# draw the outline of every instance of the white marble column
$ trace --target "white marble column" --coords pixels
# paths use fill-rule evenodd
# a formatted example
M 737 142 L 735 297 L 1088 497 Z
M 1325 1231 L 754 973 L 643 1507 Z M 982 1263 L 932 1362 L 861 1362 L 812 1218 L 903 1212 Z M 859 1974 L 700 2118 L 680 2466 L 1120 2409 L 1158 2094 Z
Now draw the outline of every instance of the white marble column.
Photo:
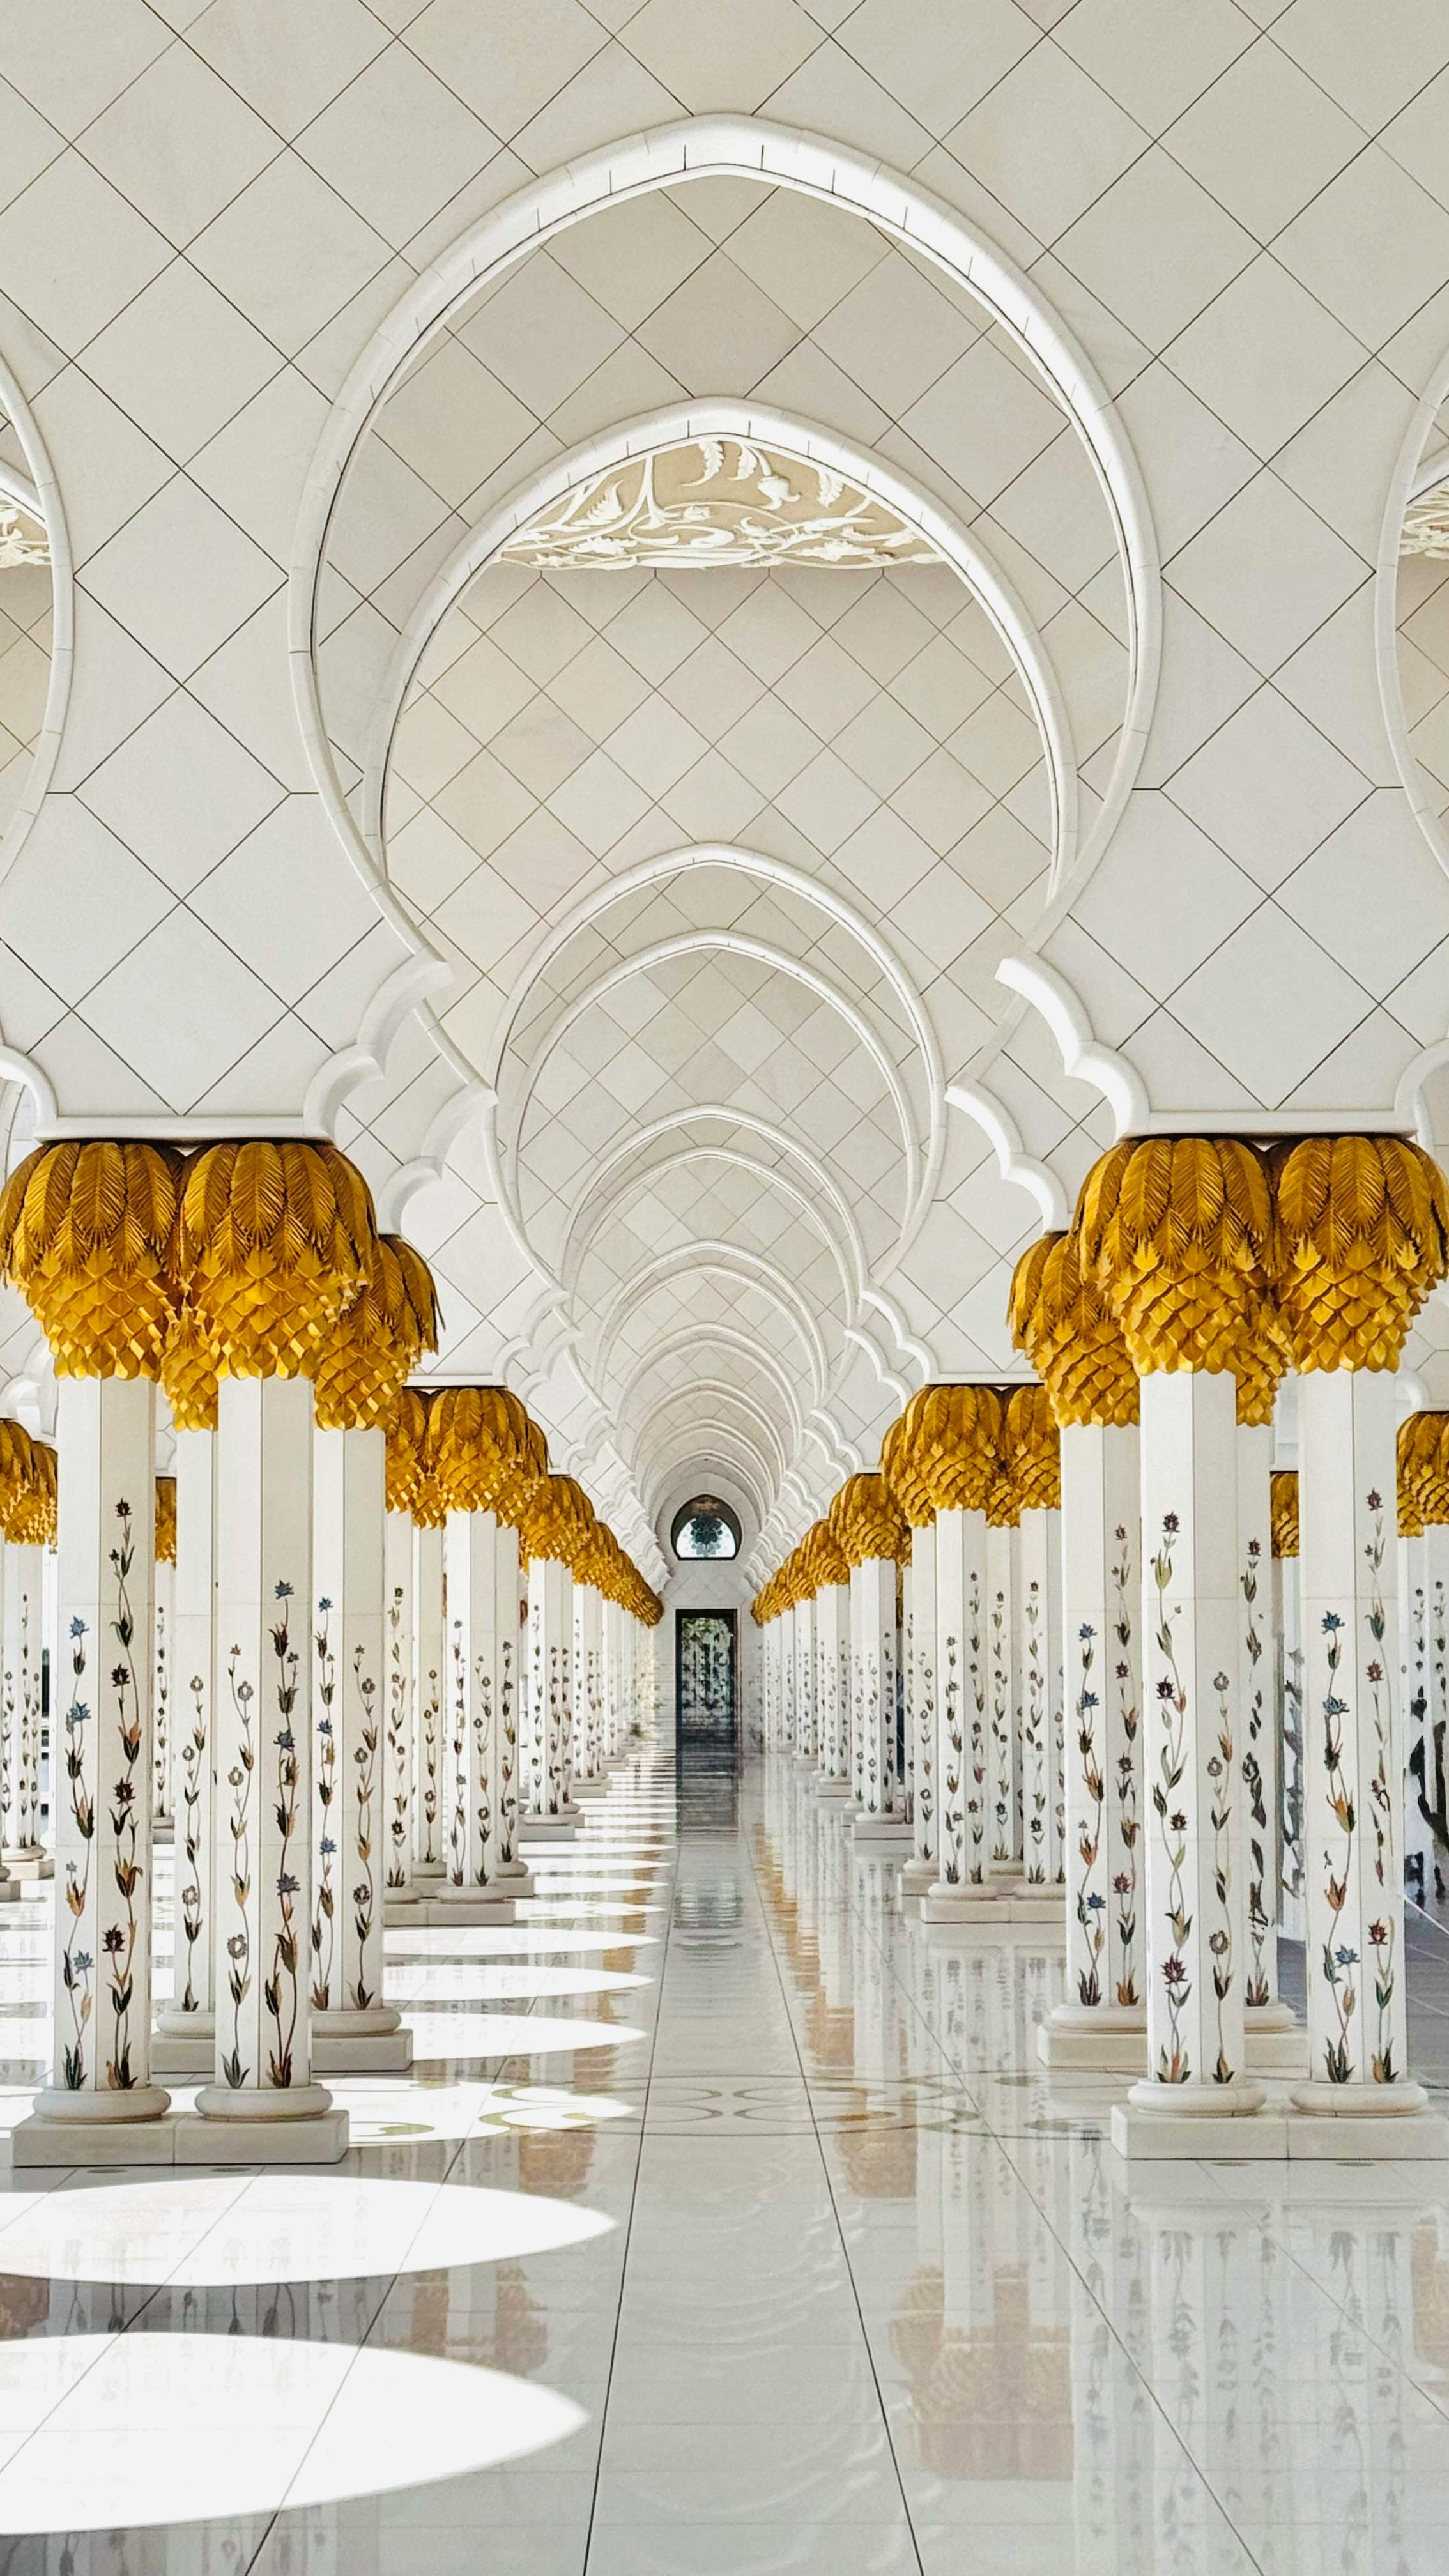
M 1023 1509 L 1018 1531 L 1016 1625 L 1017 1683 L 1021 1717 L 1022 1874 L 1028 1887 L 1038 1889 L 1060 1884 L 1059 1748 L 1061 1729 L 1061 1515 L 1057 1509 Z
M 1063 1617 L 1067 1679 L 1067 1993 L 1039 2031 L 1038 2050 L 1047 2065 L 1141 2072 L 1146 2061 L 1142 1872 L 1140 1458 L 1136 1424 L 1065 1423 L 1061 1430 Z
M 40 1786 L 44 1549 L 38 1542 L 5 1539 L 0 1577 L 0 1616 L 3 1620 L 3 1670 L 0 1674 L 0 1721 L 3 1725 L 3 1820 L 0 1824 L 0 1902 L 17 1891 L 21 1883 L 51 1874 L 53 1864 L 41 1840 Z M 52 1681 L 52 1783 L 59 1773 L 58 1730 L 54 1713 L 59 1687 L 58 1672 Z M 52 1829 L 57 1804 L 52 1786 Z
M 1402 1764 L 1396 1696 L 1398 1653 L 1395 1569 L 1397 1388 L 1391 1370 L 1333 1369 L 1305 1372 L 1299 1382 L 1299 1508 L 1304 1649 L 1304 1838 L 1309 2079 L 1293 2096 L 1304 2113 L 1393 2118 L 1419 2111 L 1427 2097 L 1407 2073 L 1400 1785 Z M 1395 2154 L 1391 2133 L 1379 2152 Z
M 620 1760 L 627 1731 L 625 1696 L 623 1626 L 625 1615 L 622 1604 L 611 1595 L 606 1599 L 604 1613 L 604 1675 L 606 1760 L 611 1767 Z
M 897 1620 L 897 1563 L 894 1557 L 871 1556 L 852 1569 L 850 1590 L 852 1657 L 856 1714 L 860 1746 L 858 1809 L 852 1826 L 857 1840 L 905 1843 L 909 1838 L 903 1807 L 899 1807 L 895 1760 L 899 1642 Z
M 313 1536 L 313 1388 L 306 1378 L 223 1377 L 216 1434 L 217 1632 L 214 1954 L 217 1961 L 215 2081 L 197 2096 L 205 2149 L 217 2155 L 240 2128 L 254 2154 L 331 2161 L 346 2150 L 346 2118 L 312 2077 L 309 1948 L 312 1901 Z
M 384 1562 L 384 1740 L 384 1885 L 387 1916 L 415 1908 L 417 1900 L 412 1878 L 413 1806 L 413 1747 L 415 1723 L 414 1526 L 410 1512 L 390 1510 L 385 1515 Z
M 991 1898 L 988 1884 L 989 1692 L 986 1597 L 987 1524 L 984 1509 L 940 1506 L 935 1523 L 936 1647 L 936 1774 L 939 1784 L 939 1875 L 922 1903 L 926 1923 L 946 1923 L 978 1911 Z
M 815 1596 L 811 1591 L 798 1598 L 789 1619 L 795 1667 L 796 1757 L 803 1769 L 813 1774 L 818 1765 L 819 1743 L 814 1636 Z
M 1240 1423 L 1238 1433 L 1238 1586 L 1240 1602 L 1239 1695 L 1248 1862 L 1245 2012 L 1251 2062 L 1261 2070 L 1281 2062 L 1289 2072 L 1297 2072 L 1302 2058 L 1294 2017 L 1277 1992 L 1279 1775 L 1271 1625 L 1272 1597 L 1271 1424 Z M 1286 2057 L 1281 2044 L 1284 2034 L 1290 2035 Z
M 1248 1864 L 1240 1687 L 1241 1609 L 1238 1575 L 1237 1385 L 1233 1373 L 1181 1369 L 1144 1375 L 1140 1386 L 1142 1471 L 1144 1776 L 1146 1793 L 1147 2077 L 1132 2088 L 1130 2110 L 1114 2114 L 1114 2139 L 1139 2152 L 1137 2122 L 1183 2121 L 1183 2135 L 1206 2115 L 1239 2115 L 1261 2107 L 1263 2091 L 1246 2076 L 1245 2000 L 1249 1955 L 1247 1916 Z
M 447 1687 L 448 1801 L 447 1873 L 439 1898 L 451 1921 L 512 1922 L 513 1890 L 495 1877 L 499 1855 L 496 1736 L 500 1676 L 498 1526 L 493 1510 L 449 1510 L 445 1538 L 448 1647 Z
M 174 1779 L 176 1784 L 174 1977 L 172 1999 L 157 2015 L 156 2063 L 166 2071 L 210 2067 L 215 2047 L 215 1963 L 212 1932 L 216 1774 L 212 1732 L 216 1668 L 216 1542 L 215 1433 L 208 1429 L 177 1429 L 175 1451 L 177 1530 L 173 1672 Z
M 936 1735 L 936 1653 L 937 1645 L 936 1530 L 934 1518 L 911 1526 L 910 1559 L 906 1572 L 907 1731 L 912 1757 L 912 1854 L 902 1873 L 902 1892 L 922 1895 L 938 1879 L 939 1805 Z
M 528 1809 L 520 1828 L 526 1838 L 572 1837 L 580 1811 L 572 1796 L 571 1761 L 573 1713 L 573 1579 L 569 1567 L 554 1556 L 533 1556 L 529 1568 L 529 1696 L 532 1735 Z
M 584 1576 L 576 1576 L 574 1586 L 575 1680 L 573 1749 L 574 1797 L 584 1801 L 601 1796 L 605 1787 L 603 1737 L 602 1660 L 602 1599 L 593 1582 Z
M 986 1635 L 989 1732 L 989 1869 L 991 1876 L 1017 1882 L 1023 1876 L 1020 1840 L 1020 1754 L 1018 1726 L 1015 1595 L 1018 1578 L 1019 1540 L 1014 1523 L 988 1522 L 986 1549 Z
M 1280 1909 L 1283 1929 L 1297 1939 L 1303 1932 L 1303 1656 L 1300 1604 L 1297 1473 L 1280 1469 L 1272 1477 L 1273 1555 L 1273 1630 L 1276 1738 L 1279 1783 Z
M 154 1570 L 153 1621 L 153 1840 L 170 1841 L 174 1830 L 173 1729 L 179 1718 L 176 1701 L 175 1644 L 175 1479 L 157 1479 L 157 1551 Z M 170 1486 L 169 1507 L 170 1528 L 164 1540 L 159 1526 L 161 1511 L 169 1503 L 163 1488 Z
M 314 1435 L 314 1597 L 313 1870 L 310 1946 L 313 2060 L 323 2072 L 399 2071 L 411 2062 L 411 2037 L 384 1996 L 383 1941 L 386 1865 L 387 1759 L 383 1741 L 387 1699 L 385 1592 L 385 1434 L 376 1426 L 317 1430 Z
M 506 1883 L 515 1901 L 532 1893 L 532 1875 L 518 1853 L 521 1788 L 521 1708 L 525 1637 L 519 1539 L 517 1524 L 500 1508 L 495 1541 L 497 1657 L 495 1727 L 495 1816 L 496 1824 L 495 1881 Z
M 447 1654 L 445 1604 L 444 1531 L 441 1521 L 430 1519 L 415 1525 L 414 1598 L 413 1877 L 420 1883 L 436 1883 L 444 1877 L 446 1824 L 443 1796 Z
M 56 1877 L 55 2059 L 51 2081 L 36 2097 L 34 2114 L 15 2131 L 16 2164 L 172 2161 L 172 2132 L 161 2123 L 170 2099 L 151 2076 L 152 1854 L 152 1642 L 155 1434 L 155 1386 L 151 1379 L 63 1376 L 59 1385 L 59 1586 L 63 1671 L 58 1675 L 53 1740 Z M 87 2133 L 115 2128 L 118 2137 L 91 2142 Z
M 839 1797 L 849 1792 L 849 1579 L 822 1581 L 815 1596 L 816 1700 L 820 1739 L 820 1787 L 828 1794 Z M 842 1572 L 848 1577 L 848 1570 L 840 1560 Z

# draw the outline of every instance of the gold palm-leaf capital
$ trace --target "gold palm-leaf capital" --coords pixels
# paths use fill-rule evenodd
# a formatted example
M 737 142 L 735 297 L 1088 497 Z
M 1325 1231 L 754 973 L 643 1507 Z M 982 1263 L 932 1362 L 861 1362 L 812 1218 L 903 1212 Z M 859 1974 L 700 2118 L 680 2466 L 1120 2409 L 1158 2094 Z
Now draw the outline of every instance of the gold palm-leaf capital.
M 923 1477 L 936 1510 L 985 1510 L 998 1463 L 1002 1433 L 1002 1406 L 995 1388 L 963 1382 L 931 1384 L 911 1400 L 917 1406 Z
M 909 1543 L 906 1526 L 882 1475 L 865 1473 L 850 1476 L 831 1502 L 828 1519 L 848 1565 L 853 1568 L 872 1560 L 897 1560 L 905 1554 Z
M 403 1382 L 425 1352 L 437 1349 L 437 1304 L 430 1273 L 414 1249 L 399 1236 L 383 1233 L 374 1244 L 371 1270 L 360 1290 L 333 1323 L 318 1349 L 314 1371 L 317 1427 L 334 1430 L 387 1427 L 396 1410 Z
M 230 1140 L 200 1151 L 187 1168 L 176 1230 L 176 1264 L 181 1287 L 214 1349 L 220 1376 L 313 1376 L 326 1337 L 372 1276 L 377 1240 L 370 1192 L 361 1174 L 339 1150 L 325 1141 Z
M 1206 1136 L 1163 1136 L 1119 1143 L 1098 1161 L 1082 1186 L 1075 1225 L 1082 1268 L 1099 1283 L 1122 1330 L 1137 1374 L 1184 1369 L 1251 1374 L 1260 1369 L 1264 1318 L 1272 1309 L 1273 1205 L 1263 1156 L 1241 1138 Z
M 1413 1141 L 1393 1136 L 1351 1134 L 1307 1139 L 1274 1155 L 1272 1173 L 1275 1210 L 1274 1279 L 1292 1364 L 1297 1369 L 1397 1368 L 1410 1325 L 1427 1295 L 1449 1268 L 1449 1189 L 1437 1161 Z
M 0 1193 L 0 1275 L 21 1290 L 45 1335 L 57 1375 L 157 1378 L 177 1299 L 172 1253 L 181 1157 L 171 1149 L 143 1142 L 95 1140 L 40 1146 L 23 1160 Z
M 1012 1391 L 1007 1403 L 1005 1421 L 1005 1454 L 1021 1509 L 1059 1509 L 1061 1500 L 1060 1439 L 1046 1386 L 1023 1386 Z
M 1139 1384 L 1122 1330 L 1100 1281 L 1083 1262 L 1081 1236 L 1073 1232 L 1044 1236 L 1018 1263 L 1008 1308 L 1014 1345 L 1025 1352 L 1047 1387 L 1057 1425 L 1102 1424 L 1121 1427 L 1138 1421 Z

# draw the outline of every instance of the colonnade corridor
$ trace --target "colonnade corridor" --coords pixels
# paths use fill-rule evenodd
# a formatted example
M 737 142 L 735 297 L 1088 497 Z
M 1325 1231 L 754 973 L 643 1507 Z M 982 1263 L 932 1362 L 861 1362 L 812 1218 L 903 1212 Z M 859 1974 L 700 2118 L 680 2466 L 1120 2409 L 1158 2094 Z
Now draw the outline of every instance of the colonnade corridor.
M 416 2052 L 410 2076 L 334 2078 L 352 2145 L 327 2169 L 18 2171 L 0 2181 L 0 2571 L 11 2576 L 412 2576 L 934 2576 L 1253 2576 L 1430 2576 L 1446 2563 L 1438 2503 L 1449 2468 L 1449 2179 L 1441 2163 L 1131 2161 L 1112 2152 L 1107 2111 L 1122 2082 L 1054 2076 L 1036 2062 L 1034 2027 L 1063 1995 L 1062 1943 L 1049 1929 L 940 1934 L 901 1901 L 898 1861 L 862 1847 L 796 1758 L 770 1751 L 734 1768 L 717 1745 L 672 1747 L 668 1707 L 564 1844 L 522 1841 L 536 1884 L 510 1926 L 391 1929 L 387 1973 Z M 48 2057 L 48 1883 L 6 1908 L 0 1938 L 3 2119 L 18 2118 Z M 1414 2059 L 1437 2103 L 1449 2098 L 1449 1943 L 1411 1914 L 1409 2023 Z M 164 2001 L 170 1942 L 162 1874 L 155 1980 Z

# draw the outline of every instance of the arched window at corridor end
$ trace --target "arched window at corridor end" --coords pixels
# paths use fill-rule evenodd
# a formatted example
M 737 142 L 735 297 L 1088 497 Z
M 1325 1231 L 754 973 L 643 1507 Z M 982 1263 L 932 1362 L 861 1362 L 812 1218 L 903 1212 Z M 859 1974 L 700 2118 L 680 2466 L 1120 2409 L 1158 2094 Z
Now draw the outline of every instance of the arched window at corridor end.
M 701 1495 L 686 1503 L 675 1516 L 671 1529 L 671 1546 L 676 1557 L 682 1560 L 726 1561 L 737 1556 L 741 1543 L 741 1528 L 738 1519 L 729 1506 L 717 1498 Z

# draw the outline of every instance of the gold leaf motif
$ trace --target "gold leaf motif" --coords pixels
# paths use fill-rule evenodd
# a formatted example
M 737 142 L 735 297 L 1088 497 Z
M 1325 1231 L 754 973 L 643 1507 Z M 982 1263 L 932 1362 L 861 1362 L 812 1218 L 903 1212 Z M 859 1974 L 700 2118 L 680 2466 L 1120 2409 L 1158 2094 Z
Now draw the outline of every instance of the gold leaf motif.
M 384 1234 L 375 1241 L 370 1277 L 326 1334 L 313 1368 L 317 1427 L 332 1430 L 387 1427 L 396 1410 L 403 1382 L 424 1352 L 437 1347 L 437 1304 L 431 1274 L 417 1253 L 398 1236 Z
M 1080 1239 L 1076 1233 L 1046 1235 L 1017 1262 L 1007 1314 L 1015 1347 L 1024 1351 L 1047 1386 L 1057 1424 L 1135 1425 L 1139 1417 L 1139 1383 L 1123 1333 L 1100 1282 L 1082 1266 Z
M 1415 1143 L 1392 1135 L 1313 1138 L 1278 1152 L 1271 1162 L 1276 1220 L 1274 1282 L 1292 1364 L 1298 1370 L 1397 1367 L 1410 1324 L 1428 1294 L 1449 1268 L 1449 1189 L 1436 1161 Z
M 158 1475 L 155 1479 L 155 1520 L 154 1557 L 157 1564 L 175 1565 L 177 1558 L 177 1498 L 176 1477 L 168 1475 Z
M 1023 1386 L 1013 1390 L 1006 1405 L 1004 1451 L 1021 1509 L 1059 1509 L 1061 1504 L 1060 1439 L 1046 1386 Z
M 1271 1551 L 1274 1557 L 1282 1559 L 1296 1558 L 1299 1553 L 1299 1493 L 1297 1471 L 1275 1470 L 1270 1478 L 1270 1509 Z
M 187 1169 L 175 1237 L 178 1281 L 215 1353 L 220 1376 L 312 1376 L 326 1336 L 372 1275 L 377 1241 L 370 1194 L 360 1172 L 328 1142 L 247 1140 L 224 1142 L 199 1152 Z
M 57 1376 L 157 1377 L 176 1302 L 172 1249 L 180 1158 L 169 1149 L 145 1143 L 100 1140 L 41 1146 L 23 1160 L 0 1193 L 0 1274 L 24 1294 L 49 1344 Z
M 856 1474 L 847 1479 L 832 1501 L 828 1515 L 829 1524 L 849 1566 L 856 1567 L 874 1559 L 897 1560 L 905 1555 L 909 1544 L 906 1526 L 883 1478 L 878 1474 Z
M 1265 1165 L 1254 1147 L 1240 1139 L 1178 1136 L 1123 1141 L 1098 1160 L 1083 1185 L 1074 1225 L 1082 1270 L 1098 1282 L 1123 1331 L 1137 1375 L 1189 1369 L 1213 1373 L 1229 1371 L 1256 1379 L 1265 1364 L 1264 1312 L 1271 1312 L 1272 1205 Z

